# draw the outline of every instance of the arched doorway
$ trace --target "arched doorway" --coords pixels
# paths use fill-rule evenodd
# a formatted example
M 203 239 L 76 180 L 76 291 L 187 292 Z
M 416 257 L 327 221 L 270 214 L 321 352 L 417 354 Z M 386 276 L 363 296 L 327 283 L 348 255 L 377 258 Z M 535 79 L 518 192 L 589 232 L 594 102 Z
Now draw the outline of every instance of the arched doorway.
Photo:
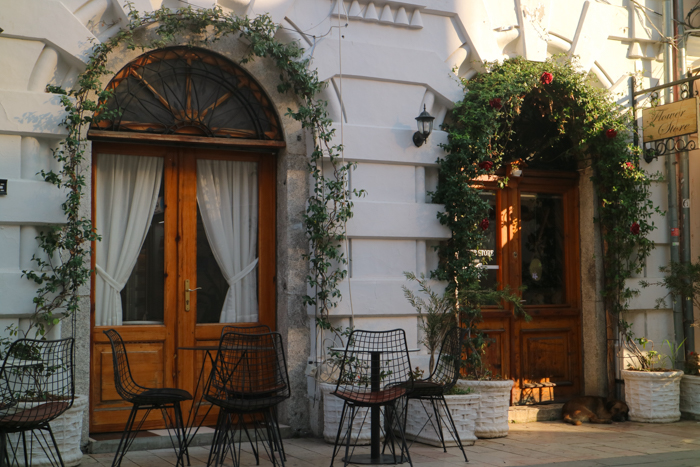
M 151 387 L 177 386 L 193 392 L 203 359 L 203 352 L 180 349 L 184 347 L 217 344 L 224 323 L 264 323 L 275 329 L 275 152 L 284 145 L 279 120 L 267 96 L 248 73 L 224 57 L 203 49 L 176 47 L 147 52 L 121 69 L 106 88 L 112 92 L 88 135 L 93 141 L 93 221 L 103 241 L 95 243 L 93 263 L 96 271 L 92 290 L 91 428 L 93 432 L 122 430 L 130 407 L 123 403 L 114 389 L 110 347 L 102 331 L 112 327 L 118 330 L 127 344 L 132 372 L 139 383 Z M 163 424 L 159 414 L 152 414 L 143 428 L 157 428 Z

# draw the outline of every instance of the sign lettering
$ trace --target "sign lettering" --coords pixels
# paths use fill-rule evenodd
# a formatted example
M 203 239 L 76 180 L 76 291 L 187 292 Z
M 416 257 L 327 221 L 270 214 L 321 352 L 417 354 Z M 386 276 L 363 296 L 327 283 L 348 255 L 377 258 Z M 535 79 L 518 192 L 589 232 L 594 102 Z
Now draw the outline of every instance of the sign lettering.
M 688 134 L 696 133 L 698 129 L 697 114 L 697 110 L 698 104 L 696 99 L 688 99 L 661 106 L 644 109 L 642 113 L 644 141 L 648 142 L 665 139 Z

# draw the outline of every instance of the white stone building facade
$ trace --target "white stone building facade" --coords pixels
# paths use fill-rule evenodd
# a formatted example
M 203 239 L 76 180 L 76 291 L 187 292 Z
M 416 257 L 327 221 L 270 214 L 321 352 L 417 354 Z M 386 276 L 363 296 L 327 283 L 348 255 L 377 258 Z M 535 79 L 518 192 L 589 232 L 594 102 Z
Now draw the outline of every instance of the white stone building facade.
M 343 298 L 333 315 L 346 324 L 352 316 L 356 327 L 378 329 L 404 328 L 411 348 L 419 344 L 418 316 L 403 297 L 404 271 L 428 274 L 439 261 L 432 247 L 451 234 L 435 217 L 441 206 L 431 203 L 429 194 L 437 184 L 437 162 L 447 135 L 438 128 L 454 103 L 464 95 L 457 78 L 469 78 L 481 71 L 480 62 L 519 56 L 538 62 L 558 53 L 579 56 L 580 66 L 625 105 L 629 102 L 629 77 L 635 74 L 644 88 L 663 83 L 663 59 L 661 37 L 663 1 L 523 0 L 301 0 L 133 0 L 134 9 L 147 12 L 162 6 L 205 8 L 217 6 L 240 15 L 268 14 L 281 26 L 276 35 L 281 42 L 298 41 L 328 87 L 320 97 L 327 100 L 338 143 L 345 145 L 344 159 L 359 163 L 350 180 L 352 188 L 367 190 L 367 197 L 354 200 L 354 216 L 347 225 L 349 277 L 341 286 Z M 72 88 L 89 55 L 91 43 L 111 37 L 126 21 L 126 7 L 118 0 L 0 0 L 0 179 L 7 179 L 7 194 L 0 197 L 0 328 L 21 323 L 32 311 L 33 284 L 22 277 L 38 247 L 35 238 L 42 225 L 62 223 L 62 193 L 40 179 L 37 172 L 57 167 L 50 154 L 64 135 L 59 124 L 63 112 L 57 97 L 45 92 L 46 83 Z M 295 395 L 280 417 L 297 430 L 321 433 L 319 404 L 312 401 L 317 392 L 313 379 L 305 377 L 307 363 L 319 360 L 312 311 L 302 307 L 307 267 L 301 257 L 306 247 L 301 217 L 310 186 L 305 164 L 309 138 L 284 112 L 295 105 L 293 98 L 277 94 L 274 66 L 262 60 L 243 67 L 258 82 L 277 110 L 287 147 L 276 156 L 276 202 L 275 323 L 286 342 Z M 574 370 L 580 394 L 605 394 L 605 321 L 599 291 L 600 267 L 590 173 L 582 172 L 577 186 L 580 265 L 579 324 L 574 331 L 580 359 Z M 629 319 L 638 335 L 645 335 L 657 342 L 675 338 L 671 310 L 654 308 L 655 299 L 664 292 L 651 287 L 632 300 Z M 90 303 L 87 291 L 78 334 L 78 392 L 88 394 L 97 356 L 91 336 Z M 651 237 L 657 246 L 647 261 L 644 278 L 654 281 L 659 267 L 669 262 L 670 233 L 664 216 L 653 218 L 658 227 Z M 415 118 L 424 107 L 435 117 L 435 129 L 425 145 L 414 146 Z M 211 48 L 235 63 L 244 47 L 234 37 Z M 665 182 L 653 184 L 653 202 L 664 211 L 669 201 Z M 121 51 L 109 63 L 115 73 L 142 53 Z M 666 172 L 664 160 L 649 163 L 648 170 Z M 691 158 L 691 188 L 699 173 Z M 426 352 L 422 350 L 415 363 L 425 364 Z

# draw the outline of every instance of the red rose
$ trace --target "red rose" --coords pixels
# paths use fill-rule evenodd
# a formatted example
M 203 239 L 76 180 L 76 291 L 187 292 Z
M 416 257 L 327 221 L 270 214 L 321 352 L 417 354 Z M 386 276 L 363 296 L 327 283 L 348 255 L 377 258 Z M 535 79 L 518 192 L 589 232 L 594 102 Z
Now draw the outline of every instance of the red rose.
M 499 110 L 503 107 L 502 106 L 501 98 L 493 98 L 489 100 L 489 105 L 493 108 L 497 110 Z
M 540 82 L 545 85 L 550 84 L 553 80 L 553 76 L 551 73 L 547 72 L 543 72 L 540 78 Z
M 633 170 L 635 167 L 633 163 L 631 162 L 626 162 L 625 164 L 625 168 L 629 170 Z
M 635 235 L 638 235 L 640 231 L 640 225 L 636 222 L 635 222 L 631 225 L 630 230 L 630 232 Z
M 609 129 L 606 131 L 606 135 L 608 139 L 612 139 L 616 137 L 617 135 L 617 133 L 615 129 Z
M 484 218 L 479 224 L 483 231 L 487 230 L 489 227 L 489 220 L 486 218 Z
M 484 170 L 491 170 L 491 169 L 493 166 L 493 162 L 489 160 L 485 161 L 483 161 L 479 163 L 479 167 Z

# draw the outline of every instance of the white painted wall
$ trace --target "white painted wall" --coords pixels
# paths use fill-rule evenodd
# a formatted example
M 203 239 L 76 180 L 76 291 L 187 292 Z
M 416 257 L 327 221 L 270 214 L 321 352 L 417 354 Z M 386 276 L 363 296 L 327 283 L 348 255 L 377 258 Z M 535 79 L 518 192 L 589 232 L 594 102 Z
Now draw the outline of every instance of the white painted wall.
M 644 87 L 658 84 L 662 73 L 659 43 L 660 16 L 636 10 L 628 0 L 601 2 L 583 0 L 355 0 L 338 3 L 334 0 L 217 0 L 220 7 L 239 14 L 270 13 L 282 26 L 277 35 L 283 40 L 300 40 L 323 79 L 331 83 L 324 94 L 337 130 L 336 140 L 345 144 L 345 159 L 360 162 L 351 179 L 352 187 L 368 190 L 367 197 L 355 200 L 355 215 L 348 225 L 351 275 L 341 287 L 344 299 L 334 313 L 345 318 L 354 313 L 357 325 L 378 328 L 405 327 L 411 347 L 417 344 L 416 316 L 402 297 L 403 270 L 427 272 L 437 264 L 432 245 L 450 234 L 435 218 L 439 208 L 425 194 L 436 186 L 436 159 L 442 155 L 439 145 L 447 136 L 438 129 L 452 103 L 463 95 L 455 77 L 471 77 L 481 69 L 479 62 L 521 55 L 531 60 L 541 60 L 553 52 L 580 56 L 582 67 L 619 95 L 619 102 L 627 102 L 628 76 L 637 72 Z M 36 227 L 61 221 L 60 193 L 37 179 L 36 171 L 53 167 L 49 151 L 61 137 L 61 110 L 57 98 L 43 92 L 45 83 L 71 85 L 86 59 L 91 40 L 103 40 L 116 32 L 126 17 L 122 0 L 0 0 L 0 70 L 0 178 L 9 178 L 8 195 L 0 198 L 0 316 L 6 323 L 30 311 L 34 287 L 20 276 L 36 249 Z M 658 291 L 647 289 L 630 304 L 636 332 L 658 341 L 672 337 L 673 327 L 668 310 L 652 311 Z M 663 217 L 654 218 L 659 229 L 651 236 L 657 245 L 642 276 L 653 281 L 658 275 L 658 266 L 668 261 L 668 230 Z M 435 118 L 436 130 L 425 145 L 417 149 L 411 141 L 416 117 L 424 105 Z M 135 0 L 134 8 L 145 12 L 164 5 L 175 9 L 185 3 L 206 8 L 218 3 L 214 0 Z M 654 185 L 653 201 L 663 210 L 667 203 L 666 184 Z M 640 0 L 641 4 L 656 12 L 661 12 L 661 0 Z M 650 170 L 666 171 L 662 163 L 651 163 Z

